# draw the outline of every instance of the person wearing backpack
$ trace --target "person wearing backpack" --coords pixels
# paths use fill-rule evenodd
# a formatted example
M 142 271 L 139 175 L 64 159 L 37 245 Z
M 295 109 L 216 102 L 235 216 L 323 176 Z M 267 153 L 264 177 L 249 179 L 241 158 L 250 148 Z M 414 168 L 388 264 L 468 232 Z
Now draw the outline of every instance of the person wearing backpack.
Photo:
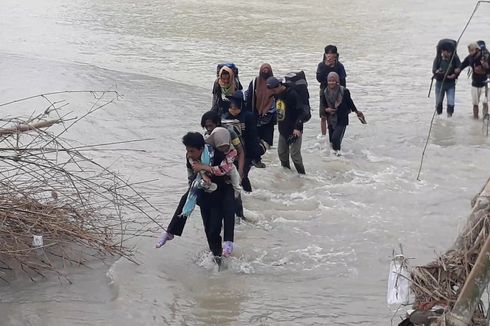
M 238 134 L 233 128 L 222 124 L 221 117 L 217 112 L 213 111 L 208 111 L 202 115 L 201 120 L 201 126 L 206 130 L 205 137 L 212 133 L 213 130 L 218 127 L 226 127 L 230 133 L 231 141 L 238 153 L 238 159 L 234 162 L 237 168 L 241 178 L 243 178 L 244 173 L 245 157 L 244 149 L 243 148 L 241 138 Z M 241 219 L 246 220 L 246 219 L 243 213 L 243 204 L 241 199 L 241 195 L 235 198 L 235 223 L 238 224 L 241 222 Z M 227 220 L 224 221 L 225 225 L 224 230 L 228 230 L 227 225 L 226 227 Z
M 278 155 L 282 166 L 290 169 L 290 155 L 296 169 L 299 174 L 305 174 L 305 169 L 303 163 L 301 152 L 303 125 L 306 113 L 304 109 L 298 94 L 295 89 L 287 84 L 283 84 L 280 80 L 272 76 L 267 79 L 266 85 L 271 90 L 274 95 L 276 102 L 277 117 L 279 134 L 278 145 Z
M 436 80 L 435 90 L 436 94 L 436 110 L 439 115 L 443 113 L 443 103 L 445 95 L 447 96 L 447 116 L 450 117 L 454 114 L 456 80 L 458 76 L 455 71 L 461 64 L 459 57 L 455 52 L 456 50 L 456 41 L 444 39 L 439 42 L 437 48 L 437 54 L 434 60 L 432 69 L 433 75 Z
M 335 152 L 335 155 L 340 156 L 341 145 L 346 128 L 349 123 L 348 115 L 352 112 L 355 112 L 361 122 L 365 123 L 364 114 L 356 108 L 351 98 L 349 90 L 341 85 L 339 75 L 335 72 L 329 72 L 327 79 L 327 86 L 324 90 L 323 95 L 321 98 L 321 108 L 326 113 L 328 125 L 329 137 L 332 148 Z
M 463 70 L 468 67 L 471 67 L 472 71 L 472 89 L 471 91 L 473 107 L 473 117 L 478 120 L 479 117 L 479 104 L 481 96 L 483 95 L 483 115 L 485 118 L 488 113 L 488 105 L 487 82 L 487 69 L 485 69 L 481 62 L 482 56 L 482 51 L 477 43 L 472 43 L 468 45 L 468 50 L 469 54 L 463 61 L 459 67 L 456 71 L 457 75 Z
M 339 56 L 338 51 L 336 46 L 332 45 L 327 45 L 324 50 L 323 59 L 318 65 L 316 73 L 316 78 L 320 85 L 320 90 L 319 95 L 320 101 L 323 96 L 323 92 L 327 85 L 327 77 L 329 73 L 333 71 L 337 73 L 339 77 L 341 86 L 346 87 L 346 73 L 345 69 L 343 65 L 339 60 Z M 327 128 L 327 118 L 326 114 L 320 104 L 319 113 L 321 121 L 321 136 L 324 137 L 326 136 Z
M 212 92 L 213 96 L 212 106 L 211 110 L 217 112 L 221 115 L 227 112 L 230 105 L 229 101 L 227 97 L 234 95 L 236 91 L 244 89 L 243 88 L 238 78 L 238 70 L 234 64 L 225 64 L 221 65 L 218 65 L 218 69 L 217 78 L 214 83 Z
M 259 71 L 259 75 L 250 82 L 248 89 L 246 92 L 246 100 L 247 110 L 255 114 L 257 121 L 257 128 L 259 137 L 267 143 L 269 147 L 273 145 L 274 131 L 274 126 L 276 123 L 276 113 L 274 97 L 271 91 L 267 88 L 266 81 L 273 73 L 271 65 L 267 63 L 261 65 Z

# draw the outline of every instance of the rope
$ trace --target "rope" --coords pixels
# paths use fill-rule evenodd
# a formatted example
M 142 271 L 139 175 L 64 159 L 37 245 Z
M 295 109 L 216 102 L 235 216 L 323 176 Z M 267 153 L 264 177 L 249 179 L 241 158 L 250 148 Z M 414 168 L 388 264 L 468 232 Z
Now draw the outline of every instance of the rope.
M 417 176 L 417 180 L 420 181 L 420 176 L 424 160 L 425 153 L 428 145 L 432 129 L 435 116 L 437 111 L 435 109 L 432 116 L 425 144 L 422 152 L 420 164 Z M 452 56 L 450 60 L 450 64 L 452 64 L 452 62 L 455 56 L 457 47 L 458 47 L 461 38 L 465 32 L 481 3 L 490 3 L 490 1 L 485 1 L 480 0 L 476 4 L 474 9 L 472 13 L 463 30 L 457 40 L 456 44 L 456 48 L 453 52 Z M 447 70 L 444 76 L 442 83 L 445 81 L 449 70 Z M 439 93 L 439 97 L 441 96 L 443 91 L 443 87 L 441 87 L 441 89 Z

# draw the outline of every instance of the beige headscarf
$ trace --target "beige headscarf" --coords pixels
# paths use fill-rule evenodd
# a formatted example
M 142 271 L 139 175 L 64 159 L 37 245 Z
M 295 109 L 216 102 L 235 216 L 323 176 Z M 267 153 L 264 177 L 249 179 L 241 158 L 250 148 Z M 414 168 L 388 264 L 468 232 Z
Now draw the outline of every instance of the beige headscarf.
M 226 66 L 223 66 L 220 70 L 218 76 L 218 83 L 221 88 L 222 92 L 225 96 L 230 96 L 234 94 L 237 89 L 236 86 L 235 75 L 233 71 L 230 67 Z M 223 83 L 222 79 L 221 79 L 223 72 L 227 72 L 230 76 L 230 80 L 228 84 Z
M 268 68 L 270 72 L 270 76 L 273 76 L 271 65 L 267 63 L 261 65 L 259 71 L 259 75 L 256 80 L 255 97 L 255 105 L 257 111 L 260 116 L 264 115 L 268 112 L 272 105 L 273 98 L 273 94 L 271 90 L 267 88 L 266 81 L 267 78 L 261 78 L 260 74 L 264 68 Z
M 340 80 L 339 75 L 335 72 L 330 72 L 327 77 L 327 82 L 330 78 L 334 77 L 337 83 L 337 84 L 335 88 L 331 89 L 327 86 L 324 91 L 325 98 L 327 103 L 327 106 L 333 108 L 338 108 L 342 101 L 344 91 L 344 87 L 343 87 L 339 84 Z
M 470 43 L 468 46 L 468 49 L 471 50 L 473 50 L 480 49 L 479 45 L 475 42 L 472 42 L 474 43 Z
M 231 150 L 231 147 L 232 149 L 230 133 L 226 128 L 222 127 L 216 127 L 206 139 L 206 143 L 214 147 L 215 148 L 217 148 L 224 145 L 229 145 Z

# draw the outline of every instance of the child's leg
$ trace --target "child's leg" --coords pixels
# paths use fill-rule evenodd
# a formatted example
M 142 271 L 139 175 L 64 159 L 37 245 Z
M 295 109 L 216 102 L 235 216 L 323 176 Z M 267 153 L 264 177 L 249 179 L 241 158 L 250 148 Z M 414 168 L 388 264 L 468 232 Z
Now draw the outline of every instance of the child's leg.
M 242 189 L 240 185 L 240 176 L 237 169 L 235 165 L 233 165 L 232 169 L 229 173 L 230 179 L 231 177 L 231 182 L 235 192 L 235 197 L 237 196 L 237 192 L 239 193 Z

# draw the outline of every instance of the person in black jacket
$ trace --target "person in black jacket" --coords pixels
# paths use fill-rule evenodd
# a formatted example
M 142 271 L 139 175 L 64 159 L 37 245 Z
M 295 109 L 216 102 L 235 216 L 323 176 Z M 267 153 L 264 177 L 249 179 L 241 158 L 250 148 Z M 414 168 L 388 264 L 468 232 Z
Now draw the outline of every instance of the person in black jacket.
M 358 111 L 352 100 L 348 89 L 340 85 L 340 80 L 339 75 L 335 72 L 330 72 L 327 78 L 327 86 L 325 89 L 321 98 L 321 109 L 326 113 L 328 125 L 329 137 L 331 145 L 337 156 L 340 156 L 341 143 L 347 126 L 349 124 L 349 120 L 348 116 L 351 111 L 356 113 L 360 120 L 364 122 L 364 117 L 362 112 Z
M 469 55 L 465 58 L 458 69 L 456 69 L 456 73 L 458 74 L 467 67 L 471 67 L 472 71 L 472 89 L 471 91 L 473 107 L 473 117 L 478 120 L 479 117 L 479 104 L 481 96 L 483 95 L 483 114 L 485 117 L 488 113 L 488 104 L 487 75 L 487 71 L 482 64 L 481 61 L 482 56 L 480 46 L 476 43 L 472 43 L 468 45 Z
M 320 101 L 323 96 L 323 92 L 327 85 L 327 77 L 330 72 L 335 72 L 338 74 L 341 86 L 346 87 L 346 72 L 344 67 L 342 63 L 340 63 L 338 59 L 339 55 L 336 46 L 332 45 L 327 45 L 325 48 L 325 52 L 323 56 L 323 60 L 318 65 L 316 73 L 316 78 L 320 85 L 320 91 L 319 93 Z M 321 122 L 321 135 L 324 136 L 326 135 L 327 127 L 327 119 L 326 112 L 323 111 L 321 105 L 319 111 Z
M 455 92 L 456 80 L 458 76 L 455 71 L 461 64 L 461 63 L 456 53 L 453 57 L 453 54 L 456 49 L 451 42 L 441 44 L 440 49 L 440 55 L 435 58 L 433 64 L 432 71 L 436 80 L 435 90 L 436 94 L 436 108 L 437 114 L 442 114 L 443 110 L 443 103 L 445 95 L 447 95 L 447 114 L 450 118 L 454 112 L 455 100 Z
M 298 95 L 294 88 L 286 86 L 278 79 L 270 76 L 267 80 L 267 86 L 272 92 L 276 100 L 276 105 L 278 125 L 279 134 L 278 147 L 278 155 L 282 166 L 290 169 L 290 162 L 289 158 L 290 154 L 296 169 L 299 174 L 305 174 L 305 170 L 302 159 L 301 150 L 303 128 L 303 124 L 305 112 L 300 105 Z
M 233 96 L 229 96 L 230 106 L 227 112 L 222 115 L 222 124 L 225 125 L 227 120 L 239 120 L 240 124 L 240 130 L 236 130 L 237 134 L 239 134 L 245 154 L 245 162 L 243 170 L 242 186 L 244 191 L 251 192 L 252 190 L 251 184 L 248 175 L 251 168 L 255 162 L 259 162 L 262 155 L 266 152 L 266 147 L 260 139 L 258 135 L 256 118 L 255 118 L 254 114 L 248 111 L 244 110 L 244 105 L 243 94 L 241 91 L 237 91 Z

